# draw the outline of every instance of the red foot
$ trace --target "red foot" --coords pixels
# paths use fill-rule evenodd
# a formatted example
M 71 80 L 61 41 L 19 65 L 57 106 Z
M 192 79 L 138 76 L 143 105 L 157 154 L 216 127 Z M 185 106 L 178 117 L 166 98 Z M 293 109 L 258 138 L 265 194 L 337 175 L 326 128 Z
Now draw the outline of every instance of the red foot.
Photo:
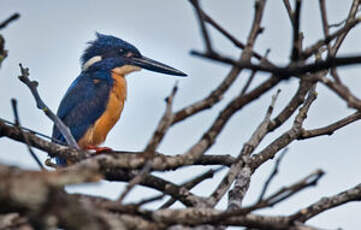
M 111 148 L 107 147 L 102 147 L 92 146 L 88 146 L 84 149 L 89 150 L 94 150 L 96 151 L 96 155 L 97 154 L 108 152 L 112 152 L 113 150 Z

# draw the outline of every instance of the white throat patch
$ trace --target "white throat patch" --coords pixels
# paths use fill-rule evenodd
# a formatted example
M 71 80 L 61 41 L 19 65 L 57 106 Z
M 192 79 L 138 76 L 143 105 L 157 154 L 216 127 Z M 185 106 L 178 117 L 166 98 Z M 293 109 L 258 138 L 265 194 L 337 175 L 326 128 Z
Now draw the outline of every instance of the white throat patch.
M 97 62 L 101 61 L 102 59 L 102 57 L 100 56 L 95 56 L 91 58 L 83 64 L 82 69 L 82 71 L 84 71 L 90 67 L 92 65 Z

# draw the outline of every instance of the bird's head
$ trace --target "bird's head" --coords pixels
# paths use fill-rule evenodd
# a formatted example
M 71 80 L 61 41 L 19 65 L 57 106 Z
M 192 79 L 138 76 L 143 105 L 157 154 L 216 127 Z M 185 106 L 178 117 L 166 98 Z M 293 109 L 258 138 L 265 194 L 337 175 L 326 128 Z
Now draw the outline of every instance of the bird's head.
M 82 70 L 85 71 L 101 69 L 106 70 L 110 70 L 121 75 L 125 75 L 134 71 L 138 71 L 143 68 L 149 70 L 175 76 L 186 76 L 186 74 L 174 68 L 143 56 L 135 46 L 116 37 L 109 35 L 104 35 L 96 32 L 96 40 L 89 42 L 89 46 L 85 51 L 81 58 L 82 66 Z

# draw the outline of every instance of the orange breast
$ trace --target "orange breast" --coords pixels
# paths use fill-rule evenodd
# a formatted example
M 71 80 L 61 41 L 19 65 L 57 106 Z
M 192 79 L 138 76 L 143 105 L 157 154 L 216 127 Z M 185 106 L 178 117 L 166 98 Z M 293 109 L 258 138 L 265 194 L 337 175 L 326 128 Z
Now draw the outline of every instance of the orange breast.
M 84 148 L 87 146 L 97 146 L 104 142 L 108 133 L 113 127 L 119 119 L 124 106 L 124 103 L 126 99 L 127 91 L 126 81 L 124 75 L 120 75 L 113 72 L 112 77 L 114 80 L 113 87 L 110 93 L 109 97 L 109 101 L 103 114 L 98 119 L 95 123 L 86 133 L 83 138 L 79 140 L 78 144 L 79 144 L 80 148 Z

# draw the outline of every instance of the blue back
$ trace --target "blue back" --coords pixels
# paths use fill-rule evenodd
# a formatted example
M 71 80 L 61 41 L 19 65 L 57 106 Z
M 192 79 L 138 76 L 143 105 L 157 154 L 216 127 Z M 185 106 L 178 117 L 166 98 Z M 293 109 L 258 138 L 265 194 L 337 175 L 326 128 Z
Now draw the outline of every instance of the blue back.
M 75 140 L 79 141 L 85 133 L 105 111 L 108 101 L 113 82 L 108 77 L 104 77 L 104 73 L 83 73 L 78 76 L 66 93 L 60 104 L 57 114 L 60 119 L 68 126 Z M 65 144 L 65 139 L 54 124 L 52 137 L 53 139 Z M 64 166 L 65 162 L 64 159 L 57 159 L 57 163 Z M 94 80 L 97 80 L 95 84 Z

